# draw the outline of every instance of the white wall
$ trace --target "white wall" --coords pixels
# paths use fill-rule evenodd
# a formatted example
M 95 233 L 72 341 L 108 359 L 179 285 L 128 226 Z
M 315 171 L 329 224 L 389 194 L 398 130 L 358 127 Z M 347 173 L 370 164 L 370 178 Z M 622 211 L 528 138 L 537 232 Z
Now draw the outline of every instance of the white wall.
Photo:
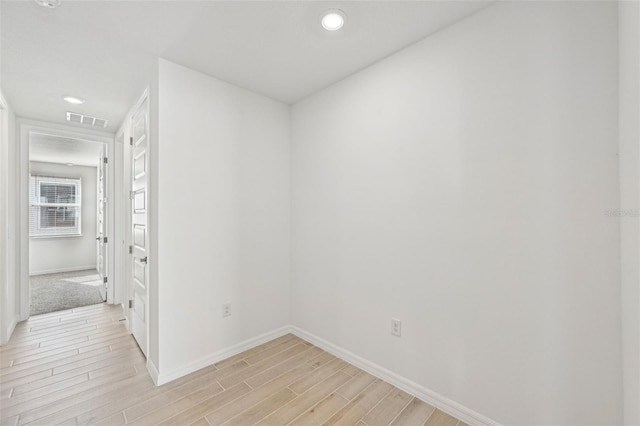
M 621 423 L 620 240 L 618 221 L 604 214 L 618 207 L 617 112 L 617 4 L 588 2 L 501 2 L 292 106 L 293 324 L 504 424 L 617 424 Z M 390 334 L 390 318 L 403 320 L 402 338 Z
M 30 173 L 64 177 L 82 177 L 82 204 L 81 237 L 74 237 L 30 238 L 29 245 L 29 265 L 30 275 L 89 269 L 96 268 L 96 239 L 97 179 L 97 167 L 75 166 L 71 167 L 61 164 L 38 162 L 31 161 L 30 166 Z
M 638 220 L 640 185 L 639 163 L 640 157 L 639 143 L 640 139 L 640 130 L 639 126 L 640 112 L 639 104 L 640 92 L 640 15 L 638 2 L 624 1 L 619 3 L 619 120 L 620 127 L 619 140 L 620 175 L 620 213 L 622 284 L 622 304 L 624 415 L 624 424 L 629 425 L 640 425 L 640 272 L 638 243 L 639 233 Z
M 159 372 L 165 374 L 250 338 L 288 324 L 290 317 L 289 243 L 290 239 L 290 166 L 289 110 L 288 106 L 161 59 L 159 69 L 159 138 L 156 152 L 158 177 L 157 240 L 157 260 L 151 257 L 149 263 L 157 266 L 159 305 Z M 232 317 L 221 318 L 221 306 L 225 301 L 232 304 Z

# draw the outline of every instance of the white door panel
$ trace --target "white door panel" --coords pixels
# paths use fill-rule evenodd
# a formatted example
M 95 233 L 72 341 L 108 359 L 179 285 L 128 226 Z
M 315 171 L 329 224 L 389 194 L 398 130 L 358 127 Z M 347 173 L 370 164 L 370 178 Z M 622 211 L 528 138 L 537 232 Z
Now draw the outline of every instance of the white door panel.
M 148 307 L 148 235 L 147 226 L 148 204 L 147 188 L 148 170 L 148 157 L 147 153 L 148 139 L 148 103 L 146 99 L 131 117 L 131 139 L 132 143 L 131 156 L 131 220 L 132 264 L 130 280 L 132 308 L 130 313 L 131 329 L 133 335 L 145 356 L 147 355 L 147 329 Z

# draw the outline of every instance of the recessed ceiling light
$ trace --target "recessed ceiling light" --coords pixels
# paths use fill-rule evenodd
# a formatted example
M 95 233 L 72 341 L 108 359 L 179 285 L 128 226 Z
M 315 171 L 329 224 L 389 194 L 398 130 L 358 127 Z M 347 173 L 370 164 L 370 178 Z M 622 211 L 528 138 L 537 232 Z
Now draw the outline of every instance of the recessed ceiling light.
M 322 15 L 321 22 L 322 26 L 325 30 L 332 31 L 338 30 L 343 27 L 346 19 L 346 15 L 343 11 L 336 9 L 326 10 Z
M 82 99 L 71 96 L 64 96 L 63 99 L 65 101 L 68 103 L 76 105 L 84 104 L 82 103 L 86 102 Z
M 75 165 L 72 163 L 66 163 L 67 166 L 72 167 Z
M 35 0 L 36 3 L 41 6 L 44 7 L 53 9 L 59 6 L 61 2 L 61 0 Z

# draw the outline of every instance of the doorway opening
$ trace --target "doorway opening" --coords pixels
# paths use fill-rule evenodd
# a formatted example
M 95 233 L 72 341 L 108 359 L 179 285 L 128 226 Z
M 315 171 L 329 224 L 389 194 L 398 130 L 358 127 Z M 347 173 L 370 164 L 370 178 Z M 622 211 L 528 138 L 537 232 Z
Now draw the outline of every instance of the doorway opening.
M 29 315 L 36 315 L 103 303 L 107 300 L 108 270 L 109 257 L 107 248 L 108 240 L 107 178 L 108 146 L 103 142 L 45 133 L 32 133 L 29 138 L 28 191 L 26 195 L 28 201 L 29 263 Z

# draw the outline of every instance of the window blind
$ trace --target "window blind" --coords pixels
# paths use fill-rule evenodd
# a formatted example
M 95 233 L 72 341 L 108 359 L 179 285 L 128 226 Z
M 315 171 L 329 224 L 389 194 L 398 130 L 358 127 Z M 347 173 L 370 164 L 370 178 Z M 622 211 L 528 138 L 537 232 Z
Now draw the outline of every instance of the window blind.
M 55 177 L 36 175 L 30 175 L 30 236 L 60 236 L 81 235 L 81 178 Z

